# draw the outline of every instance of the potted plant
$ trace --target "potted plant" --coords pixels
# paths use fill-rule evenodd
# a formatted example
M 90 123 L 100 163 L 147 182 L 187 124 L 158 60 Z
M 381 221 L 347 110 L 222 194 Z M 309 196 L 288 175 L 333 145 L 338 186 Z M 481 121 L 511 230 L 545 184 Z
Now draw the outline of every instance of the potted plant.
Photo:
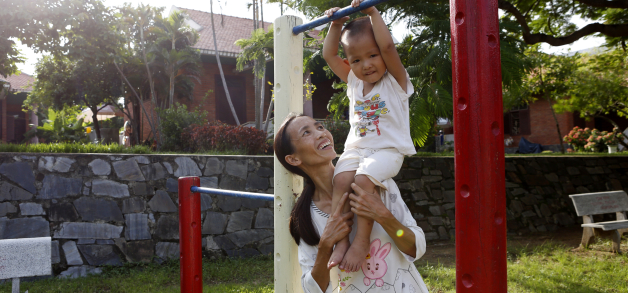
M 617 146 L 620 140 L 623 139 L 623 135 L 616 126 L 612 132 L 605 133 L 602 137 L 603 141 L 607 145 L 609 154 L 610 153 L 616 153 L 617 151 Z

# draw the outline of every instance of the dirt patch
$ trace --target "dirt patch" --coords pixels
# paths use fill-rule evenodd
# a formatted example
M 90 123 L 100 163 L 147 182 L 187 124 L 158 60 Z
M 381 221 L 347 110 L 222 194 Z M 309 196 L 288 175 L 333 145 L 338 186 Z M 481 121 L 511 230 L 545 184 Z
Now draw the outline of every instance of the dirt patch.
M 539 233 L 533 233 L 507 237 L 507 245 L 509 249 L 532 248 L 543 244 L 547 242 L 559 243 L 571 248 L 574 253 L 583 249 L 579 248 L 582 235 L 582 228 L 578 227 L 562 228 L 557 232 Z M 442 264 L 444 266 L 455 266 L 455 241 L 441 241 L 428 243 L 426 253 L 422 258 L 415 262 L 417 266 Z M 591 246 L 590 249 L 606 253 L 610 253 L 610 243 L 606 240 L 602 240 Z M 624 247 L 622 244 L 622 250 L 627 251 Z

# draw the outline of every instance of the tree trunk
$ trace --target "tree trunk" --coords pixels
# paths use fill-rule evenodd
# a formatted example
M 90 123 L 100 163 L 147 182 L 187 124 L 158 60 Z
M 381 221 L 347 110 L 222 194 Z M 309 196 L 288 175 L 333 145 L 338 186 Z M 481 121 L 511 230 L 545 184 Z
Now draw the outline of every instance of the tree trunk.
M 102 142 L 101 138 L 101 134 L 99 122 L 97 118 L 98 107 L 97 106 L 95 107 L 90 107 L 90 111 L 91 110 L 93 115 L 92 116 L 93 121 L 97 139 L 100 145 L 101 141 Z
M 553 108 L 549 95 L 547 95 L 547 100 L 555 122 L 557 131 L 558 132 L 559 142 L 561 147 L 561 151 L 564 155 L 565 151 L 565 148 L 563 142 L 563 137 L 561 133 L 559 123 L 557 119 L 556 115 L 553 109 Z
M 170 55 L 170 82 L 169 99 L 169 103 L 168 108 L 172 107 L 174 103 L 174 78 L 175 80 L 174 64 L 172 64 L 172 56 Z M 173 36 L 171 42 L 172 42 L 171 47 L 171 53 L 176 50 L 175 49 L 175 42 L 176 42 L 174 33 L 173 31 Z
M 258 110 L 260 112 L 259 127 L 257 127 L 257 129 L 261 129 L 263 118 L 264 101 L 265 87 L 265 74 L 266 72 L 264 67 L 260 84 L 260 104 Z
M 210 11 L 212 26 L 212 30 L 215 50 L 215 54 L 217 61 L 220 74 L 225 92 L 227 99 L 228 102 L 237 125 L 239 126 L 240 124 L 239 120 L 232 102 L 224 75 L 220 60 L 218 53 L 217 43 L 215 30 L 213 8 L 213 0 L 210 0 Z
M 150 127 L 153 134 L 156 133 L 156 130 L 152 122 L 153 122 L 151 118 L 149 116 L 143 104 L 143 100 L 142 99 L 137 93 L 134 88 L 130 83 L 115 61 L 114 60 L 114 64 L 118 71 L 121 75 L 137 99 L 145 115 Z M 141 120 L 141 117 L 138 117 L 138 121 L 137 126 L 139 131 L 139 124 Z M 137 142 L 138 144 L 139 142 L 139 136 Z
M 151 99 L 155 108 L 158 107 L 156 95 L 155 94 L 154 83 L 147 59 L 145 47 L 146 45 L 144 38 L 144 32 L 143 28 L 140 28 L 140 35 L 142 44 L 142 51 L 143 59 L 147 72 L 147 76 L 148 76 L 151 94 Z M 159 136 L 159 142 L 157 145 L 157 149 L 160 149 L 161 145 L 162 138 L 161 133 L 159 129 L 160 126 L 159 117 L 155 117 L 155 121 L 157 122 L 158 126 L 153 130 L 153 134 L 158 134 L 154 136 Z M 150 118 L 149 118 L 147 114 L 147 119 L 152 119 L 152 114 Z
M 257 60 L 255 60 L 253 69 L 254 73 L 254 77 L 255 99 L 255 128 L 260 130 L 261 126 L 262 116 L 263 111 L 262 113 L 261 107 L 263 107 L 263 103 L 262 105 L 261 102 L 260 79 L 255 75 L 256 68 L 258 64 Z
M 271 100 L 267 113 L 266 120 L 264 126 L 264 130 L 267 134 L 268 133 L 268 129 L 270 117 L 272 111 L 274 106 L 274 99 L 271 99 Z

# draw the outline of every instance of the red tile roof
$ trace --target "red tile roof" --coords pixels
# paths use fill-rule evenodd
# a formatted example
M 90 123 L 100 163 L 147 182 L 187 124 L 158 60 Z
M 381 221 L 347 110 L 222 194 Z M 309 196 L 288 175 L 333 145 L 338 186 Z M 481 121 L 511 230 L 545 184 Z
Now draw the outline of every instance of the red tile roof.
M 231 57 L 235 57 L 242 52 L 241 48 L 234 43 L 238 40 L 245 38 L 250 38 L 253 30 L 253 20 L 249 19 L 219 14 L 214 14 L 214 22 L 216 26 L 216 39 L 220 55 Z M 201 54 L 209 54 L 213 55 L 214 47 L 211 18 L 211 13 L 190 9 L 177 7 L 176 9 L 180 10 L 185 13 L 197 24 L 201 26 L 199 33 L 199 40 L 193 47 L 201 50 Z M 267 30 L 273 24 L 270 22 L 264 22 L 264 28 Z M 313 30 L 310 34 L 318 39 L 318 30 Z
M 242 52 L 241 48 L 234 44 L 238 39 L 250 38 L 253 30 L 253 21 L 254 20 L 218 14 L 214 14 L 214 21 L 216 28 L 216 38 L 219 50 L 222 54 L 229 53 L 235 57 Z M 212 30 L 211 13 L 196 10 L 181 8 L 177 8 L 186 13 L 194 22 L 201 26 L 199 33 L 199 40 L 194 46 L 206 54 L 208 53 L 213 54 L 214 46 Z M 272 23 L 264 21 L 264 26 L 267 30 Z
M 29 75 L 24 73 L 20 73 L 19 75 L 12 75 L 8 77 L 1 76 L 0 74 L 0 78 L 8 81 L 11 85 L 11 91 L 26 92 L 31 92 L 33 89 L 33 85 L 35 81 L 35 78 Z

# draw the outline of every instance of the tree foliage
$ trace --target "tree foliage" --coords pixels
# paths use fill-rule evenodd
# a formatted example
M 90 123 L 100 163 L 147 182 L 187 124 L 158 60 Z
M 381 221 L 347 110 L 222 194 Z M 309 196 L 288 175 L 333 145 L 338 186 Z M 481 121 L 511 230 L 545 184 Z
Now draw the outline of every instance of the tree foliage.
M 578 58 L 574 63 L 575 70 L 570 76 L 568 80 L 567 98 L 559 100 L 555 107 L 558 112 L 579 112 L 581 117 L 586 118 L 600 117 L 613 113 L 620 117 L 628 117 L 628 66 L 628 54 L 622 50 L 619 49 L 596 55 L 585 55 Z

